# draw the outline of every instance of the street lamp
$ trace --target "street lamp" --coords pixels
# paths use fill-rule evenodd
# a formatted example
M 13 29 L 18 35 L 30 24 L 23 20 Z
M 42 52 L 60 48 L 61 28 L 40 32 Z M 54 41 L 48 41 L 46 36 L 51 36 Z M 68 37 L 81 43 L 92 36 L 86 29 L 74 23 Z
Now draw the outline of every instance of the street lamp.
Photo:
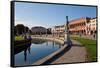
M 68 16 L 66 16 L 66 20 L 65 27 L 64 38 L 64 43 L 67 43 L 68 39 Z
M 66 16 L 66 21 L 65 26 L 64 39 L 64 44 L 66 44 L 71 45 L 71 41 L 69 37 L 69 29 L 68 24 L 69 24 L 68 20 L 68 16 Z

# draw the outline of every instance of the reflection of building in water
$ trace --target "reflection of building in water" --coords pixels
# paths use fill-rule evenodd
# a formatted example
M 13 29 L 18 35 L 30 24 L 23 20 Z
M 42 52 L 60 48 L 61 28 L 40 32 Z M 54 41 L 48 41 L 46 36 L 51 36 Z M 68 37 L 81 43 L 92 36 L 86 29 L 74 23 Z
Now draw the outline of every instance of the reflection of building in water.
M 52 43 L 52 44 L 54 48 L 55 43 L 54 40 Z
M 53 44 L 54 47 L 54 41 L 52 42 Z
M 48 46 L 48 41 L 46 41 L 46 46 Z
M 59 45 L 59 48 L 61 48 L 61 45 L 57 44 Z
M 94 33 L 96 33 L 96 29 L 97 25 L 96 27 L 97 23 L 97 18 L 92 18 L 92 19 L 87 17 L 83 17 L 81 18 L 69 21 L 69 25 L 67 26 L 69 26 L 69 30 L 70 34 L 78 34 L 87 35 L 91 34 L 92 35 Z M 60 25 L 58 26 L 54 26 L 52 29 L 52 33 L 55 34 L 59 34 L 60 32 L 60 34 L 64 33 L 64 25 Z

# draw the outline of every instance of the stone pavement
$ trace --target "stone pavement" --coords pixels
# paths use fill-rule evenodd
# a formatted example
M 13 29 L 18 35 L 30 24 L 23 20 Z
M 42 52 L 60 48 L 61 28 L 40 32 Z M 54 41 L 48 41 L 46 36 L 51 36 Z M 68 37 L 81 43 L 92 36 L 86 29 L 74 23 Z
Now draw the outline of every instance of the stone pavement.
M 69 50 L 69 51 L 66 52 L 60 57 L 51 63 L 52 64 L 66 63 L 80 62 L 85 62 L 86 60 L 86 51 L 85 47 L 81 45 L 82 44 L 74 40 L 72 40 L 73 45 L 71 47 Z

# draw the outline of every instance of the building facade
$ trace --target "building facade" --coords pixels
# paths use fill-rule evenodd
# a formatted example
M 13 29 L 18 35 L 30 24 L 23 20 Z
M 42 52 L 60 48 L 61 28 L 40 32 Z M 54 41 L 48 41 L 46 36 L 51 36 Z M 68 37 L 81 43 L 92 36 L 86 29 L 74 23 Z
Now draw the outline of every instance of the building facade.
M 89 24 L 90 18 L 84 17 L 70 21 L 69 26 L 69 30 L 71 34 L 82 34 L 86 35 L 87 33 L 87 27 L 86 26 L 88 22 Z
M 69 24 L 68 25 L 70 34 L 75 34 L 80 35 L 80 34 L 84 35 L 88 35 L 93 34 L 94 31 L 96 34 L 96 27 L 97 23 L 96 25 L 97 21 L 96 23 L 96 18 L 92 18 L 92 19 L 87 17 L 83 17 L 81 18 L 69 21 Z M 64 33 L 65 26 L 64 25 L 60 25 L 58 26 L 54 26 L 52 29 L 52 33 L 59 34 L 60 32 L 60 34 Z
M 64 29 L 65 29 L 64 25 L 58 25 L 60 26 L 56 26 L 52 27 L 51 32 L 53 35 L 54 36 L 64 36 L 63 32 L 64 34 Z
M 54 26 L 52 29 L 52 33 L 56 34 L 59 33 L 63 33 L 65 28 L 64 25 L 60 25 L 58 26 Z
M 97 27 L 96 29 L 97 25 L 97 19 L 96 18 L 92 18 L 87 25 L 87 27 L 88 35 L 92 35 L 97 33 Z

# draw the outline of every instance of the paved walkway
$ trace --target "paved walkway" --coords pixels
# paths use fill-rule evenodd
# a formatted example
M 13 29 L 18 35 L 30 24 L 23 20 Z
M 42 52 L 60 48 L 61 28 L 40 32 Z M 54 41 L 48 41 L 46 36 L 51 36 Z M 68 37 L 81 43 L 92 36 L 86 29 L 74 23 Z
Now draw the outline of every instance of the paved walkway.
M 79 62 L 85 62 L 86 60 L 86 52 L 85 47 L 80 45 L 80 43 L 74 40 L 72 40 L 73 44 L 72 46 L 69 50 L 69 51 L 66 52 L 60 57 L 51 63 L 52 64 L 66 63 Z

